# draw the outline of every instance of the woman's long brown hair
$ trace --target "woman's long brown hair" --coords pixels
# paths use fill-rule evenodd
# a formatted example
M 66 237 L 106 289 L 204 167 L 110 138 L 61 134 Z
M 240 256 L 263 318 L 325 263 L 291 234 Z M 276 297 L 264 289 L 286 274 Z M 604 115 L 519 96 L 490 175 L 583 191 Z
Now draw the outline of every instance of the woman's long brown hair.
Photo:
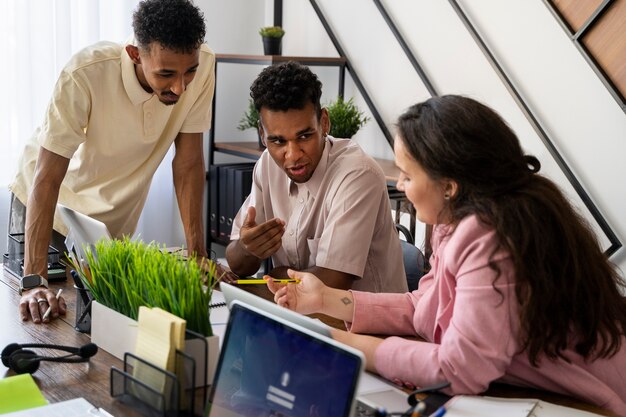
M 533 365 L 537 366 L 540 353 L 551 359 L 563 358 L 563 351 L 571 346 L 585 358 L 611 357 L 620 349 L 626 327 L 626 302 L 620 291 L 625 283 L 603 253 L 592 230 L 554 183 L 538 173 L 540 164 L 536 157 L 525 155 L 515 134 L 493 110 L 471 99 L 459 96 L 435 97 L 411 107 L 398 119 L 399 135 L 412 156 L 433 179 L 450 179 L 458 182 L 459 190 L 445 209 L 453 225 L 472 213 L 496 230 L 501 246 L 510 253 L 516 274 L 516 294 L 519 304 L 522 345 Z M 500 273 L 493 261 L 490 266 Z

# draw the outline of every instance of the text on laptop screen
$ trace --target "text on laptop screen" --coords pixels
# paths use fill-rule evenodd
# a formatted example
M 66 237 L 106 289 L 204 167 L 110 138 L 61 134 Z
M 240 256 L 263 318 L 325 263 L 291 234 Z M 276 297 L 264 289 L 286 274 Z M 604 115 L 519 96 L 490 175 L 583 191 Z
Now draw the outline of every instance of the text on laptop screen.
M 309 335 L 235 303 L 232 309 L 211 395 L 210 417 L 241 416 L 275 417 L 310 416 L 348 416 L 361 368 L 361 358 L 316 336 Z

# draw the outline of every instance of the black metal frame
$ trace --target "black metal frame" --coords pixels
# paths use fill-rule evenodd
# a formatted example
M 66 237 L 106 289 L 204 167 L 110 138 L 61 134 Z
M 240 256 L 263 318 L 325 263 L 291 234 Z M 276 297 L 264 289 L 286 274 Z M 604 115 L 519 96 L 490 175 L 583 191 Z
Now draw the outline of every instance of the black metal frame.
M 283 1 L 281 0 L 274 0 L 274 8 L 273 21 L 274 26 L 277 26 L 282 27 L 283 7 Z
M 626 99 L 617 87 L 580 40 L 600 19 L 608 10 L 615 0 L 604 0 L 581 27 L 577 32 L 574 32 L 557 8 L 553 5 L 551 0 L 543 0 L 544 3 L 573 42 L 580 53 L 603 83 L 610 93 L 620 106 L 622 111 L 626 112 Z

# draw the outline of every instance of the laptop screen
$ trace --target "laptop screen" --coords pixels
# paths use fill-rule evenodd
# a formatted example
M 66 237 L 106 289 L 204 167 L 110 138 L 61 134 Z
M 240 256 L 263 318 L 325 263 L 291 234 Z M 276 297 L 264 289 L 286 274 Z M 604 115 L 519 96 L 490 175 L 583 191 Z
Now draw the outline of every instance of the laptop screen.
M 230 312 L 229 321 L 212 388 L 208 416 L 213 417 L 238 416 L 273 417 L 310 416 L 349 416 L 362 366 L 362 357 L 338 345 L 333 340 L 301 328 L 293 327 L 280 319 L 267 316 L 254 308 L 235 301 Z

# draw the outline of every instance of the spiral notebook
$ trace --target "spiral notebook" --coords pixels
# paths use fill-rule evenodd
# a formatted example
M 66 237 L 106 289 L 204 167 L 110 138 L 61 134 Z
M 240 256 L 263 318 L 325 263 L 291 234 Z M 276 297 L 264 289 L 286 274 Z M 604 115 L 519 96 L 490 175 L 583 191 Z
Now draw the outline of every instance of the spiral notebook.
M 535 399 L 515 399 L 480 396 L 466 396 L 462 395 L 452 398 L 445 406 L 446 410 L 445 417 L 500 417 L 504 416 L 511 417 L 594 417 L 600 416 L 598 414 L 562 406 Z

